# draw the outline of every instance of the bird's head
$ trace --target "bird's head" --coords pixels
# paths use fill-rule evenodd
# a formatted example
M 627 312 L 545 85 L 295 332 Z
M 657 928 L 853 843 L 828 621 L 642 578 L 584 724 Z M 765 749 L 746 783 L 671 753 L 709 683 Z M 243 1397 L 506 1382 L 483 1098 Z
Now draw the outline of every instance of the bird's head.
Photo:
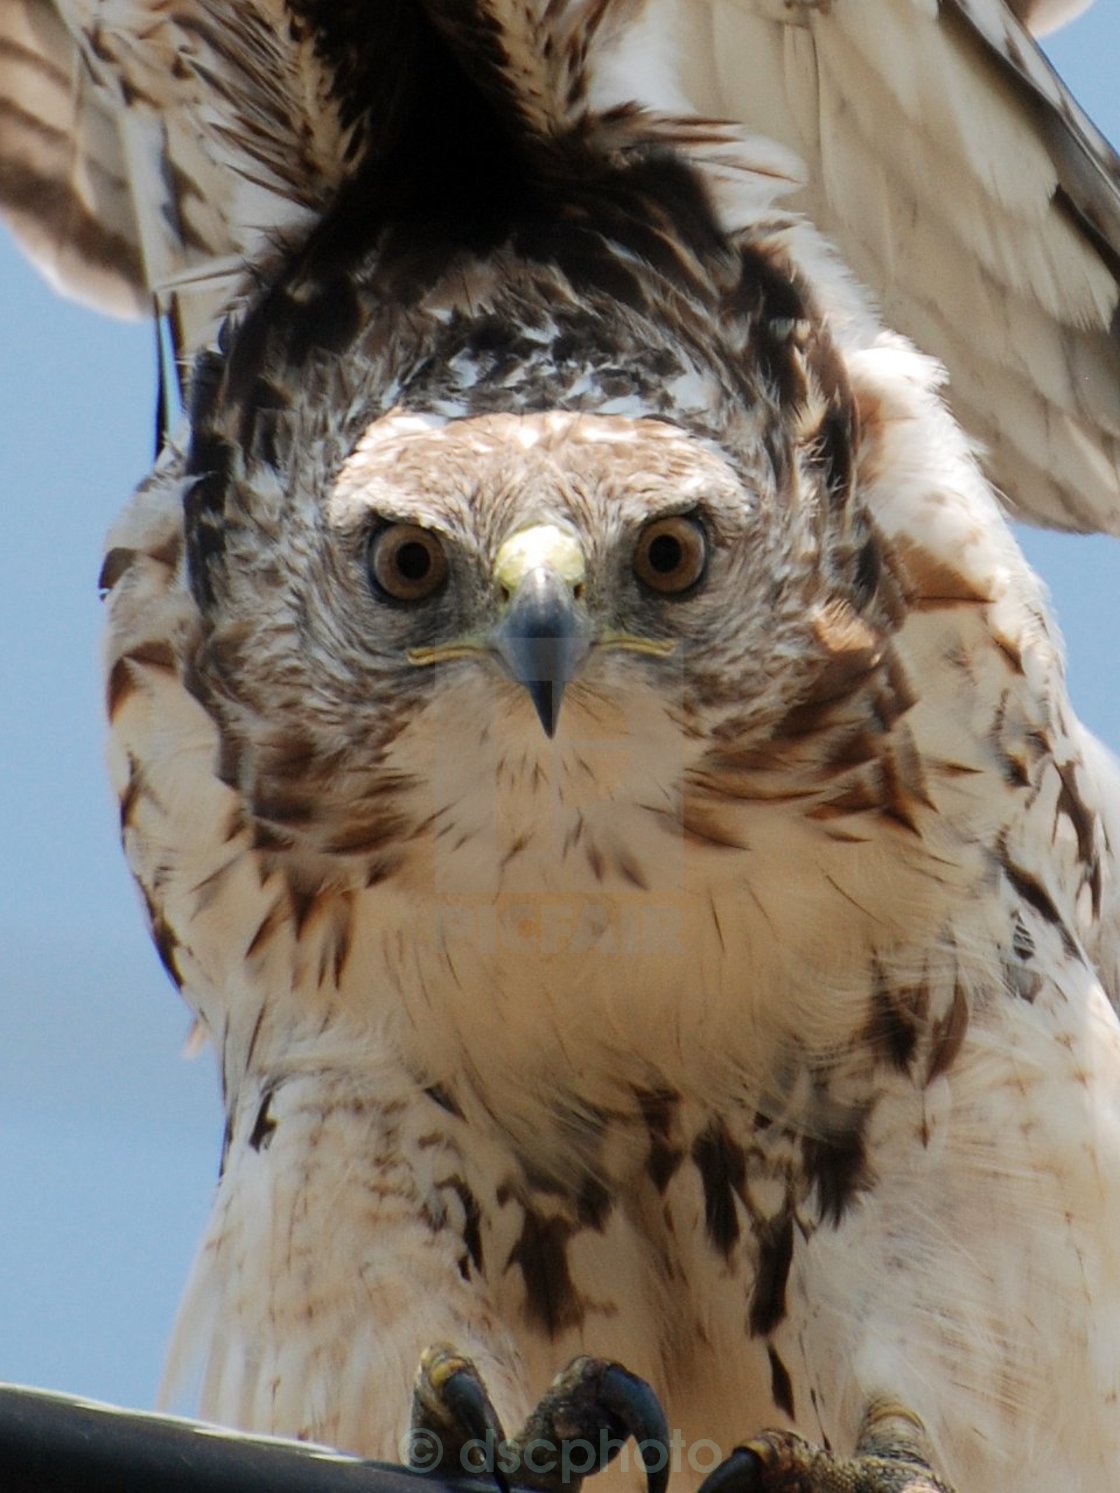
M 660 421 L 552 412 L 538 415 L 491 415 L 445 424 L 399 414 L 374 423 L 343 468 L 330 503 L 330 524 L 341 551 L 351 554 L 380 663 L 392 659 L 402 688 L 492 690 L 514 726 L 563 741 L 567 719 L 620 695 L 650 694 L 671 714 L 749 699 L 760 721 L 783 702 L 772 699 L 775 655 L 796 650 L 819 569 L 821 537 L 813 503 L 791 504 L 764 460 L 748 471 L 711 443 Z
M 712 454 L 691 449 L 681 434 L 659 425 L 564 415 L 532 417 L 496 416 L 433 430 L 410 420 L 378 422 L 344 474 L 337 500 L 343 528 L 355 521 L 368 532 L 367 557 L 371 596 L 394 611 L 394 625 L 402 629 L 400 656 L 408 668 L 514 683 L 522 687 L 547 738 L 556 736 L 564 694 L 571 685 L 578 701 L 602 688 L 601 667 L 609 655 L 636 655 L 648 664 L 638 674 L 651 684 L 649 663 L 679 659 L 687 641 L 689 617 L 679 607 L 705 590 L 718 507 L 732 498 L 733 477 Z M 515 716 L 525 711 L 525 699 L 508 703 Z M 407 646 L 406 635 L 414 628 L 418 641 Z
M 717 738 L 763 741 L 821 664 L 819 615 L 835 602 L 850 544 L 839 542 L 823 488 L 795 465 L 779 471 L 764 441 L 741 443 L 749 458 L 663 421 L 565 412 L 484 415 L 453 421 L 396 411 L 372 423 L 339 468 L 326 502 L 268 558 L 267 593 L 245 565 L 227 567 L 226 623 L 214 628 L 204 653 L 209 695 L 223 723 L 228 758 L 245 797 L 274 833 L 336 851 L 376 843 L 407 780 L 423 782 L 428 811 L 465 792 L 485 759 L 505 782 L 543 770 L 598 797 L 637 795 L 671 813 L 683 777 Z M 641 764 L 612 789 L 609 756 L 624 738 Z

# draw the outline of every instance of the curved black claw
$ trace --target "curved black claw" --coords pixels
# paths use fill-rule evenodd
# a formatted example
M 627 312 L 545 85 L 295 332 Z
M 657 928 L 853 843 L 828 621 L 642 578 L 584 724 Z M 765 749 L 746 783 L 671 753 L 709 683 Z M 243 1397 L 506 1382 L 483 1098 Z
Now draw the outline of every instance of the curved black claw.
M 636 1443 L 646 1471 L 648 1493 L 665 1493 L 669 1475 L 670 1433 L 664 1410 L 650 1385 L 618 1364 L 608 1364 L 602 1380 L 602 1404 L 614 1419 L 617 1434 L 631 1436 Z
M 759 1479 L 764 1466 L 757 1453 L 747 1446 L 738 1446 L 704 1478 L 696 1493 L 752 1493 L 761 1486 Z
M 670 1444 L 667 1420 L 652 1387 L 618 1363 L 583 1356 L 573 1361 L 549 1388 L 521 1431 L 509 1444 L 510 1452 L 519 1459 L 514 1479 L 520 1485 L 555 1493 L 561 1489 L 576 1493 L 584 1477 L 602 1470 L 619 1454 L 628 1439 L 634 1438 L 646 1472 L 648 1493 L 665 1493 L 668 1481 Z
M 504 1429 L 474 1363 L 447 1344 L 435 1344 L 424 1351 L 414 1386 L 411 1429 L 408 1441 L 408 1461 L 415 1469 L 455 1478 L 468 1473 L 491 1474 L 501 1493 L 509 1493 L 509 1483 L 497 1457 L 505 1441 Z
M 736 1449 L 704 1479 L 697 1493 L 953 1493 L 932 1471 L 921 1421 L 903 1407 L 882 1400 L 869 1407 L 853 1458 L 839 1457 L 790 1431 L 770 1431 Z

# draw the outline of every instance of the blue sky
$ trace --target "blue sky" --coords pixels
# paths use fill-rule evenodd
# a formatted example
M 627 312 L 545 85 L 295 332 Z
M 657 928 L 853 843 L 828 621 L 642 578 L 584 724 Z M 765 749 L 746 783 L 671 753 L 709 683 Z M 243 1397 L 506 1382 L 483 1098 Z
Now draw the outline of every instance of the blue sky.
M 143 1406 L 151 1403 L 179 1293 L 206 1217 L 216 1171 L 221 1121 L 211 1060 L 180 1057 L 189 1021 L 151 951 L 117 844 L 115 812 L 103 769 L 97 580 L 103 533 L 150 461 L 155 349 L 149 329 L 107 320 L 53 296 L 0 234 L 0 491 L 11 566 L 0 592 L 3 646 L 0 656 L 0 816 L 5 844 L 0 876 L 0 1378 Z M 1114 542 L 1027 534 L 1027 553 L 1050 585 L 1068 643 L 1072 693 L 1082 717 L 1107 741 L 1120 748 L 1116 653 L 1120 621 L 1120 551 Z M 1084 105 L 1113 140 L 1120 140 L 1120 10 L 1102 3 L 1050 43 L 1052 55 Z

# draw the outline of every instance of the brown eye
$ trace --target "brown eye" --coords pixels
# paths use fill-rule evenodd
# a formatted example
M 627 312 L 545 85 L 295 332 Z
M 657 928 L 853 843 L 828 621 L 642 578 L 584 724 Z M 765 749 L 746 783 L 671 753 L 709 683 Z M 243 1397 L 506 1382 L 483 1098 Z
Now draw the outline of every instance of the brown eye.
M 417 602 L 434 595 L 445 582 L 448 568 L 445 553 L 438 536 L 418 526 L 403 523 L 387 524 L 375 533 L 370 542 L 368 563 L 371 577 L 377 590 L 391 599 L 403 602 Z
M 683 515 L 678 515 L 656 520 L 647 525 L 640 534 L 633 562 L 634 573 L 645 587 L 662 594 L 678 594 L 692 587 L 702 576 L 706 560 L 706 541 L 703 529 L 697 519 Z

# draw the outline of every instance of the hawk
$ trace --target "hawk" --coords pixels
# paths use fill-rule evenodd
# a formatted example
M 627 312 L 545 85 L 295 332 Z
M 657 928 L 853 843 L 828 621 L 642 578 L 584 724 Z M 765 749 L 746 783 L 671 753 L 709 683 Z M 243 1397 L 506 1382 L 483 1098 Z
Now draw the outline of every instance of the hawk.
M 14 0 L 0 19 L 0 193 L 15 229 L 58 281 L 111 305 L 153 304 L 171 325 L 189 410 L 109 537 L 107 694 L 123 839 L 161 957 L 218 1053 L 227 1115 L 221 1182 L 172 1347 L 171 1378 L 196 1368 L 206 1416 L 458 1472 L 479 1465 L 546 1490 L 573 1485 L 638 1436 L 653 1488 L 668 1472 L 718 1493 L 995 1493 L 1045 1486 L 1104 1493 L 1120 1466 L 1120 1069 L 1117 767 L 1074 718 L 1041 589 L 1010 537 L 1005 510 L 1064 527 L 1119 529 L 1116 162 L 1042 61 L 1021 19 L 993 0 L 836 0 L 831 6 L 700 0 Z M 885 327 L 860 278 L 899 325 L 949 366 L 950 414 L 940 365 Z

